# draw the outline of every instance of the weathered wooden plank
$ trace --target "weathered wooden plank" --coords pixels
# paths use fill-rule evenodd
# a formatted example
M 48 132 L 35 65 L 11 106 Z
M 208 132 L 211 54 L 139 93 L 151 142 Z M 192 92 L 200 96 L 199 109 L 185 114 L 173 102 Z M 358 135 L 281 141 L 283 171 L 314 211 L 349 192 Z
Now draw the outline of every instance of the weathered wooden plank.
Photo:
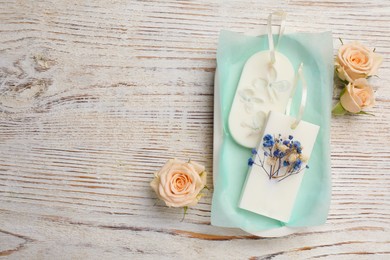
M 389 3 L 385 1 L 288 1 L 223 1 L 96 1 L 92 3 L 81 1 L 0 1 L 0 255 L 15 259 L 124 258 L 221 258 L 228 259 L 343 258 L 370 258 L 385 259 L 389 257 L 390 189 L 390 90 L 387 86 L 389 81 Z M 287 237 L 270 239 L 258 238 L 238 230 L 210 226 L 211 190 L 199 205 L 189 210 L 183 222 L 181 209 L 169 209 L 159 202 L 148 186 L 153 174 L 169 157 L 192 159 L 205 164 L 209 172 L 208 183 L 212 184 L 213 82 L 218 34 L 222 28 L 243 32 L 258 32 L 265 26 L 268 12 L 282 7 L 289 13 L 288 26 L 298 31 L 332 31 L 336 49 L 339 36 L 345 41 L 359 40 L 383 54 L 385 59 L 377 78 L 369 79 L 376 90 L 378 104 L 370 110 L 375 116 L 348 116 L 332 119 L 332 203 L 327 224 L 305 230 Z

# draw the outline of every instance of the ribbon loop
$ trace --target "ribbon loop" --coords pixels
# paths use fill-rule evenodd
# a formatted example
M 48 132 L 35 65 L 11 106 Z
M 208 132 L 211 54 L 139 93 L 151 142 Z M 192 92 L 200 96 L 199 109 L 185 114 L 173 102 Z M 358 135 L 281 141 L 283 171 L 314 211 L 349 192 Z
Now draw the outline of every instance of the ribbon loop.
M 292 103 L 293 98 L 295 94 L 298 83 L 299 78 L 300 79 L 302 83 L 302 92 L 301 99 L 299 107 L 299 111 L 295 121 L 294 122 L 291 126 L 292 129 L 295 129 L 298 125 L 302 119 L 305 110 L 307 99 L 307 85 L 306 81 L 304 77 L 303 68 L 303 63 L 301 63 L 298 69 L 296 76 L 295 75 L 294 85 L 290 95 L 285 114 L 288 115 L 290 114 Z
M 270 52 L 270 60 L 271 64 L 275 64 L 275 50 L 278 46 L 281 40 L 285 27 L 285 21 L 287 13 L 282 11 L 280 11 L 269 14 L 267 23 L 268 39 L 269 46 Z M 278 36 L 276 46 L 274 44 L 272 30 L 272 17 L 273 15 L 280 16 L 281 18 L 281 23 L 280 23 Z

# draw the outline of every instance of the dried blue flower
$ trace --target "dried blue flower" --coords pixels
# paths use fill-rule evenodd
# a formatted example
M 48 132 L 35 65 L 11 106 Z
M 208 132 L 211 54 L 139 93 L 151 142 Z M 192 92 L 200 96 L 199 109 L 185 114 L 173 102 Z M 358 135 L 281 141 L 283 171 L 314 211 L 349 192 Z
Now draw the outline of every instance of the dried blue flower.
M 274 140 L 268 140 L 264 142 L 263 141 L 263 146 L 266 147 L 272 147 L 274 144 Z
M 266 147 L 272 147 L 275 143 L 273 136 L 269 134 L 268 134 L 264 136 L 263 139 L 263 146 Z
M 300 159 L 297 159 L 294 164 L 294 168 L 293 166 L 294 171 L 297 171 L 301 168 L 302 162 Z
M 255 163 L 254 162 L 252 158 L 249 158 L 248 161 L 248 165 L 251 166 Z
M 295 146 L 293 147 L 299 148 L 297 147 L 301 147 L 301 143 L 298 141 L 294 141 L 293 145 Z
M 263 167 L 267 174 L 269 179 L 278 178 L 279 171 L 285 171 L 284 177 L 278 180 L 279 181 L 283 180 L 288 177 L 294 174 L 297 174 L 302 171 L 302 167 L 309 168 L 309 165 L 304 165 L 302 161 L 298 155 L 302 153 L 302 147 L 300 142 L 295 140 L 293 136 L 289 134 L 288 139 L 283 139 L 281 134 L 277 135 L 267 134 L 263 136 L 263 148 L 268 148 L 264 150 L 264 157 L 258 156 L 259 161 L 257 164 L 252 158 L 248 159 L 248 165 L 251 166 L 254 164 Z M 274 163 L 274 167 L 270 167 L 270 171 L 267 171 L 264 167 L 264 165 L 269 155 Z M 259 151 L 252 149 L 252 154 L 257 155 Z M 289 155 L 293 155 L 294 160 L 290 159 Z M 286 167 L 282 170 L 281 167 Z M 298 157 L 295 162 L 293 161 Z

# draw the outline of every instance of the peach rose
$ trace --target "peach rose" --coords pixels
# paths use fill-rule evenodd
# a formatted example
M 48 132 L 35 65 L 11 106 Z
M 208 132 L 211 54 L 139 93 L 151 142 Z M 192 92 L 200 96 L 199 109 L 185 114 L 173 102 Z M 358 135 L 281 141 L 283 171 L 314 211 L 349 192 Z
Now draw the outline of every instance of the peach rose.
M 359 78 L 366 78 L 369 76 L 375 75 L 379 67 L 383 60 L 383 57 L 376 53 L 368 49 L 364 46 L 358 42 L 354 42 L 342 45 L 339 49 L 337 58 L 335 63 L 336 71 L 340 79 L 345 80 L 351 82 Z
M 341 104 L 345 110 L 354 113 L 358 113 L 363 109 L 374 105 L 375 102 L 374 93 L 371 87 L 366 79 L 362 78 L 356 80 L 352 83 L 350 83 L 346 86 L 346 90 L 340 99 Z
M 154 178 L 150 184 L 154 191 L 156 192 L 157 196 L 165 202 L 168 207 L 179 207 L 192 206 L 196 205 L 201 197 L 200 191 L 205 187 L 207 174 L 205 171 L 205 167 L 194 162 L 193 161 L 185 162 L 175 159 L 170 159 L 159 171 L 154 174 Z

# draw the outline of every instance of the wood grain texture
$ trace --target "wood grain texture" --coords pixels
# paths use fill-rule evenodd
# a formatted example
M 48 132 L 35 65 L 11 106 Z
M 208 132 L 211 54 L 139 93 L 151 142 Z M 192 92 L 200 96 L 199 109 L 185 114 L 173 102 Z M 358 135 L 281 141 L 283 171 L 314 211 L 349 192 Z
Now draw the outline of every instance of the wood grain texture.
M 0 0 L 0 255 L 13 259 L 192 259 L 199 258 L 222 259 L 303 259 L 307 258 L 350 259 L 390 259 L 390 84 L 389 39 L 390 5 L 388 1 L 339 0 L 317 1 L 227 1 L 134 1 L 22 1 Z M 377 97 L 377 104 L 371 111 L 375 116 L 346 116 L 332 119 L 332 174 L 333 184 L 331 209 L 327 223 L 286 237 L 269 239 L 255 237 L 241 231 L 210 226 L 211 191 L 196 207 L 190 209 L 184 221 L 180 222 L 183 212 L 179 209 L 169 209 L 158 201 L 148 185 L 154 173 L 169 157 L 190 158 L 205 164 L 209 172 L 208 183 L 212 184 L 213 82 L 218 34 L 222 28 L 240 32 L 257 31 L 265 24 L 268 13 L 280 7 L 289 12 L 288 26 L 298 31 L 332 31 L 336 51 L 339 36 L 345 41 L 359 40 L 385 56 L 378 78 L 371 78 Z

